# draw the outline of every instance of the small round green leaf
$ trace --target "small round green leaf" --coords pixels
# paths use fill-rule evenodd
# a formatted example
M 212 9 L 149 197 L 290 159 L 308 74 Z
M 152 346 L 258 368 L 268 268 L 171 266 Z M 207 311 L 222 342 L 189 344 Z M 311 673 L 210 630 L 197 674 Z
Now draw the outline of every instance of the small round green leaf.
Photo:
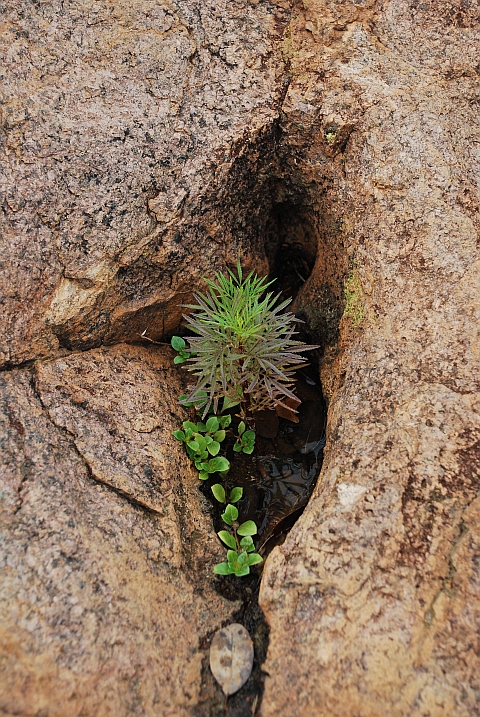
M 182 425 L 185 430 L 191 429 L 192 433 L 196 431 L 197 429 L 196 424 L 190 421 L 184 421 Z
M 222 542 L 228 547 L 232 549 L 236 549 L 236 542 L 234 536 L 227 531 L 226 530 L 222 530 L 217 533 L 217 534 Z
M 242 450 L 243 450 L 243 453 L 248 454 L 252 454 L 254 450 L 254 447 L 252 446 L 244 446 Z
M 232 567 L 227 563 L 223 562 L 218 564 L 214 566 L 214 573 L 221 575 L 228 575 L 233 573 L 234 571 Z
M 253 520 L 248 520 L 241 525 L 237 530 L 238 534 L 244 536 L 249 536 L 257 534 L 257 527 Z
M 248 564 L 248 556 L 246 552 L 247 551 L 242 551 L 238 556 L 238 563 L 243 564 L 241 565 Z
M 186 344 L 183 338 L 182 338 L 178 336 L 173 336 L 171 340 L 171 344 L 175 351 L 181 351 L 186 348 Z
M 213 435 L 214 440 L 220 443 L 221 442 L 225 439 L 226 435 L 226 434 L 225 430 L 220 430 L 216 432 L 215 431 L 214 437 Z
M 225 458 L 220 456 L 216 456 L 218 457 L 212 458 L 209 462 L 209 472 L 217 472 L 215 471 L 223 472 L 229 470 L 230 465 L 229 461 Z
M 236 487 L 231 490 L 230 497 L 230 501 L 231 503 L 235 503 L 239 501 L 242 497 L 243 493 L 243 488 L 241 487 Z
M 224 487 L 220 484 L 215 484 L 211 486 L 212 493 L 219 503 L 225 503 L 226 497 L 225 491 Z
M 180 441 L 184 441 L 186 436 L 185 435 L 184 431 L 180 430 L 175 430 L 177 431 L 173 431 L 173 434 L 176 439 Z
M 203 471 L 203 470 L 199 472 L 199 478 L 202 480 L 206 480 L 209 478 L 209 474 L 205 471 Z
M 227 553 L 227 559 L 230 564 L 236 562 L 238 558 L 239 557 L 237 552 L 234 550 L 228 550 Z
M 180 355 L 178 355 L 174 357 L 173 361 L 175 365 L 182 364 L 185 362 L 186 362 L 186 358 L 185 358 Z
M 194 434 L 195 436 L 195 440 L 199 446 L 198 451 L 199 453 L 203 453 L 206 449 L 207 447 L 207 443 L 205 439 L 202 435 L 197 433 L 198 434 Z
M 226 507 L 224 514 L 222 515 L 222 519 L 228 518 L 229 519 L 227 520 L 232 522 L 237 520 L 238 516 L 238 509 L 234 506 L 230 504 L 229 503 Z
M 238 443 L 235 443 L 233 447 L 234 452 L 241 452 L 242 450 L 242 445 Z
M 188 442 L 188 445 L 190 449 L 196 452 L 199 450 L 199 443 L 194 440 L 192 440 Z
M 263 562 L 263 559 L 259 554 L 255 553 L 251 553 L 250 555 L 249 553 L 247 560 L 247 564 L 251 566 Z
M 254 442 L 256 436 L 255 431 L 251 430 L 247 430 L 243 435 L 243 441 L 246 442 Z
M 215 433 L 219 428 L 219 423 L 218 419 L 214 416 L 212 416 L 207 420 L 206 424 L 206 428 L 209 433 Z
M 212 441 L 207 447 L 208 451 L 212 456 L 216 456 L 218 453 L 220 449 L 220 445 L 221 444 L 216 441 Z
M 241 436 L 245 432 L 246 426 L 244 422 L 243 421 L 240 421 L 239 425 L 238 423 L 238 435 Z
M 219 424 L 221 428 L 225 429 L 229 427 L 231 423 L 232 418 L 230 414 L 227 414 L 227 415 L 219 417 Z

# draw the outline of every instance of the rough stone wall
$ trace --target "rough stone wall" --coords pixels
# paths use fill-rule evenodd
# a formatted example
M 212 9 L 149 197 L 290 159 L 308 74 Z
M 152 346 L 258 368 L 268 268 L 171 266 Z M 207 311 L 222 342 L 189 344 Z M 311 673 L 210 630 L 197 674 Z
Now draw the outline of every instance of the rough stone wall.
M 272 631 L 261 715 L 356 717 L 442 717 L 479 715 L 478 363 L 479 97 L 479 12 L 473 0 L 306 1 L 302 3 L 226 2 L 23 2 L 0 3 L 2 62 L 1 262 L 2 377 L 2 518 L 5 540 L 2 595 L 2 711 L 7 715 L 208 715 L 209 706 L 199 704 L 204 639 L 236 609 L 215 593 L 210 572 L 219 552 L 193 477 L 169 437 L 180 418 L 174 406 L 181 385 L 166 353 L 118 343 L 135 340 L 146 327 L 156 339 L 178 326 L 181 303 L 206 275 L 240 259 L 261 272 L 273 264 L 278 243 L 291 236 L 317 245 L 313 270 L 294 304 L 323 345 L 322 378 L 330 404 L 325 465 L 313 499 L 285 543 L 267 559 L 260 599 Z M 345 280 L 355 289 L 356 314 L 343 316 Z
M 382 3 L 305 2 L 292 21 L 288 38 L 292 78 L 283 108 L 290 127 L 316 105 L 321 116 L 316 140 L 304 147 L 303 160 L 311 177 L 322 169 L 325 139 L 333 150 L 349 132 L 347 146 L 331 160 L 343 166 L 335 185 L 340 232 L 329 237 L 349 257 L 351 274 L 357 277 L 358 327 L 347 315 L 341 320 L 338 345 L 326 351 L 322 372 L 331 399 L 325 465 L 313 499 L 283 546 L 275 550 L 266 565 L 260 600 L 271 628 L 266 686 L 261 715 L 330 715 L 351 717 L 479 715 L 479 490 L 480 486 L 478 388 L 479 244 L 479 15 L 476 3 L 414 3 L 393 1 Z M 315 295 L 326 279 L 315 271 L 298 302 L 316 308 Z
M 177 305 L 203 275 L 225 266 L 227 256 L 251 256 L 253 237 L 241 227 L 252 220 L 248 206 L 221 198 L 231 164 L 256 132 L 275 119 L 284 91 L 280 74 L 283 64 L 274 51 L 287 13 L 273 4 L 183 2 L 70 0 L 34 3 L 15 0 L 3 3 L 0 48 L 2 71 L 2 168 L 0 178 L 3 226 L 2 277 L 2 364 L 13 365 L 42 356 L 52 356 L 62 347 L 86 348 L 136 337 L 148 325 L 154 336 L 175 328 L 180 316 Z
M 175 406 L 180 384 L 171 367 L 171 357 L 121 344 L 110 349 L 100 349 L 37 365 L 33 374 L 22 369 L 1 375 L 2 532 L 0 613 L 1 617 L 0 710 L 3 715 L 54 716 L 188 715 L 199 702 L 203 653 L 200 641 L 228 620 L 236 606 L 217 596 L 210 577 L 215 559 L 221 556 L 204 502 L 198 498 L 196 473 L 185 463 L 181 447 L 170 440 L 171 425 L 181 419 Z

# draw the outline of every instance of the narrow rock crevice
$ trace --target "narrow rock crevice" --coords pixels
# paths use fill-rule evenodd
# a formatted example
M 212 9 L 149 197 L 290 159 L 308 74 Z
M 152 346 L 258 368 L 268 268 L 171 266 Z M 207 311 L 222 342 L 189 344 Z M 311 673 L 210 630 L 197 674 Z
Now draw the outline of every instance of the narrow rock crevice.
M 238 256 L 244 268 L 266 274 L 275 281 L 273 288 L 285 298 L 291 297 L 294 301 L 290 307 L 303 323 L 298 323 L 299 339 L 320 345 L 320 349 L 309 357 L 317 380 L 325 357 L 330 361 L 338 352 L 338 325 L 344 309 L 343 285 L 349 262 L 342 240 L 340 197 L 330 198 L 336 184 L 325 169 L 332 164 L 331 175 L 340 183 L 343 170 L 340 162 L 321 154 L 318 162 L 322 167 L 320 183 L 312 183 L 310 172 L 303 172 L 301 162 L 308 163 L 309 135 L 296 132 L 294 139 L 296 162 L 292 171 L 288 132 L 278 122 L 243 149 L 243 154 L 234 162 L 221 198 L 226 232 L 237 238 Z M 261 572 L 241 579 L 233 577 L 218 579 L 216 588 L 222 596 L 243 602 L 235 618 L 250 631 L 255 647 L 254 671 L 248 682 L 237 694 L 230 697 L 226 709 L 222 691 L 212 677 L 208 664 L 208 649 L 212 635 L 205 636 L 203 643 L 205 654 L 202 671 L 201 698 L 194 712 L 196 717 L 246 717 L 254 714 L 261 704 L 265 676 L 262 670 L 268 647 L 269 628 L 258 602 Z M 305 506 L 294 514 L 285 531 L 289 530 L 302 514 Z M 235 269 L 234 256 L 230 255 L 226 260 L 228 268 Z M 180 324 L 174 332 L 185 333 Z

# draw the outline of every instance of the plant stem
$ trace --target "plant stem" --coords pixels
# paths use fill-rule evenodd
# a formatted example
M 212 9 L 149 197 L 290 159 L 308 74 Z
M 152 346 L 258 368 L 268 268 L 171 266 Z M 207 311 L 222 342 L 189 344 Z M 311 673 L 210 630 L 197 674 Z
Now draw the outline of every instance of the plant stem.
M 240 543 L 238 539 L 237 530 L 235 527 L 233 527 L 235 540 L 236 541 L 237 551 L 238 552 L 240 552 Z
M 251 401 L 249 393 L 244 392 L 244 396 L 245 398 L 244 403 L 245 421 L 249 429 L 255 430 L 255 422 L 251 408 Z

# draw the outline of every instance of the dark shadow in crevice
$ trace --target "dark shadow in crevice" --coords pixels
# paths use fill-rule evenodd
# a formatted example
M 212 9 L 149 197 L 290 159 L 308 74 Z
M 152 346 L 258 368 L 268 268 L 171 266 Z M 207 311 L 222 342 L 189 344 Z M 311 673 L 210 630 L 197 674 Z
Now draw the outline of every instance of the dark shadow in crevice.
M 298 206 L 291 202 L 286 201 L 273 206 L 267 227 L 265 249 L 270 267 L 270 276 L 276 279 L 274 288 L 282 293 L 282 297 L 295 299 L 298 293 L 309 278 L 315 264 L 317 253 L 317 238 L 312 226 L 304 220 Z

